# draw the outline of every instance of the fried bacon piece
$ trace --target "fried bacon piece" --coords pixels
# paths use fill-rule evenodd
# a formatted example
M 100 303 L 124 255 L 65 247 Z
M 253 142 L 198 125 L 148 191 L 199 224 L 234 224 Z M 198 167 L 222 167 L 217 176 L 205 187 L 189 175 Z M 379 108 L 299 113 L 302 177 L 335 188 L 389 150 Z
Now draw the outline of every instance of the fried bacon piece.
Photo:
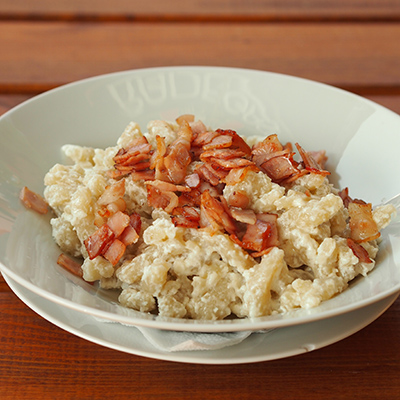
M 178 131 L 177 138 L 170 146 L 168 146 L 166 155 L 163 161 L 170 182 L 177 184 L 182 183 L 187 173 L 187 166 L 191 163 L 192 159 L 190 151 L 192 139 L 193 138 L 192 131 L 188 122 L 184 118 L 180 122 L 180 130 Z
M 114 266 L 115 266 L 124 254 L 126 249 L 126 245 L 121 241 L 119 239 L 115 239 L 106 247 L 104 252 L 102 252 L 102 256 L 107 260 Z
M 277 134 L 273 134 L 266 137 L 263 141 L 258 143 L 253 147 L 252 152 L 252 159 L 256 165 L 260 166 L 269 159 L 275 156 L 279 155 L 280 152 L 284 151 L 284 154 L 290 152 L 290 150 L 284 150 L 284 148 L 278 139 Z
M 298 168 L 297 169 L 298 163 L 293 160 L 294 153 L 291 150 L 291 146 L 283 146 L 278 139 L 276 134 L 273 134 L 264 139 L 262 142 L 253 147 L 252 154 L 252 159 L 254 163 L 276 183 L 281 183 L 288 179 L 299 176 L 300 172 Z
M 372 263 L 372 261 L 370 258 L 366 249 L 358 243 L 353 240 L 354 239 L 348 238 L 347 240 L 347 244 L 348 246 L 352 251 L 355 256 L 359 258 L 360 262 L 368 263 Z
M 351 233 L 350 237 L 356 242 L 360 243 L 370 241 L 376 239 L 380 237 L 380 233 L 377 227 L 376 223 L 373 219 L 372 211 L 372 207 L 371 203 L 365 203 L 361 201 L 357 201 L 353 200 L 348 206 L 349 215 L 350 219 L 349 224 Z
M 200 212 L 195 207 L 187 206 L 177 207 L 173 210 L 172 215 L 172 221 L 176 227 L 181 227 L 190 228 L 194 228 L 198 229 L 200 226 Z
M 141 225 L 141 217 L 135 212 L 129 215 L 120 211 L 118 211 L 109 217 L 106 223 L 101 226 L 90 236 L 84 241 L 84 243 L 90 259 L 93 259 L 101 255 L 109 261 L 115 266 L 124 254 L 125 252 L 126 246 L 138 242 Z
M 89 257 L 91 260 L 102 254 L 105 249 L 110 245 L 113 240 L 115 236 L 113 232 L 110 227 L 106 224 L 104 224 L 85 240 L 84 239 L 84 244 L 88 253 Z
M 307 152 L 297 143 L 295 143 L 295 144 L 304 163 L 305 169 L 310 172 L 319 174 L 324 175 L 330 175 L 330 172 L 322 169 L 320 164 L 314 159 L 311 152 Z M 326 159 L 324 162 L 325 163 Z
M 248 196 L 244 193 L 240 191 L 235 191 L 229 196 L 228 201 L 229 206 L 243 208 L 243 209 L 248 207 L 250 203 L 250 200 Z
M 115 164 L 114 165 L 115 169 L 108 172 L 110 176 L 115 179 L 127 175 L 134 171 L 141 171 L 147 169 L 150 165 L 151 150 L 151 146 L 143 135 L 139 137 L 134 139 L 126 148 L 121 148 L 113 158 Z
M 241 241 L 236 233 L 230 235 L 231 239 L 245 249 L 248 250 L 253 257 L 259 257 L 268 253 L 271 248 L 279 245 L 278 231 L 276 222 L 277 218 L 277 214 L 264 213 L 256 214 L 256 221 L 252 224 L 246 224 L 245 231 Z
M 257 172 L 260 170 L 259 169 L 255 164 L 251 164 L 243 167 L 230 169 L 228 174 L 222 179 L 221 178 L 221 182 L 226 184 L 227 185 L 234 185 L 244 180 L 248 172 L 253 171 Z
M 74 275 L 79 277 L 82 278 L 83 276 L 83 272 L 81 266 L 82 265 L 64 254 L 60 254 L 57 260 L 57 264 L 59 265 Z
M 345 208 L 348 208 L 348 206 L 353 200 L 349 195 L 349 191 L 347 187 L 343 189 L 337 194 L 341 197 L 341 198 L 343 202 Z
M 228 135 L 232 137 L 232 143 L 231 148 L 234 149 L 238 149 L 245 153 L 246 155 L 250 157 L 251 153 L 251 149 L 244 139 L 240 136 L 233 130 L 227 129 L 229 130 L 217 129 L 216 132 L 221 135 Z
M 342 200 L 345 208 L 347 208 L 349 212 L 349 225 L 351 234 L 350 235 L 351 239 L 358 243 L 374 240 L 381 236 L 376 223 L 373 218 L 372 209 L 372 204 L 359 199 L 352 199 L 349 195 L 349 191 L 347 187 L 338 193 Z
M 286 180 L 293 177 L 298 177 L 301 173 L 293 164 L 292 157 L 292 153 L 283 153 L 278 156 L 269 158 L 269 159 L 260 165 L 260 168 L 270 177 L 273 182 L 277 183 L 281 183 Z
M 236 232 L 236 227 L 234 221 L 228 213 L 223 204 L 217 199 L 211 195 L 209 190 L 205 190 L 201 195 L 200 218 L 200 226 L 206 228 L 211 228 L 211 232 L 214 233 L 217 231 L 224 230 L 231 234 Z
M 19 197 L 21 201 L 26 208 L 31 209 L 36 212 L 40 214 L 46 214 L 48 211 L 48 206 L 45 200 L 38 194 L 32 191 L 25 186 L 24 186 L 21 191 L 19 195 Z
M 163 191 L 159 189 L 153 185 L 147 185 L 147 199 L 149 205 L 155 208 L 160 208 L 164 209 L 167 213 L 172 213 L 173 209 L 179 205 L 179 199 L 177 195 L 172 191 Z

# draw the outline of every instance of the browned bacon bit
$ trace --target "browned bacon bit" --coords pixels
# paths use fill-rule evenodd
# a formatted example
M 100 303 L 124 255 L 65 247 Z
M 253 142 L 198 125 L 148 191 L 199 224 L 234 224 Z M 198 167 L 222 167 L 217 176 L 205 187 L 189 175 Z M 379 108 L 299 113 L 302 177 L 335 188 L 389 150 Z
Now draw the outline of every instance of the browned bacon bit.
M 126 148 L 121 148 L 113 158 L 115 170 L 110 171 L 109 175 L 117 180 L 118 177 L 126 175 L 135 170 L 140 170 L 145 169 L 151 164 L 142 164 L 145 163 L 149 163 L 150 157 L 151 146 L 145 137 L 141 135 L 141 137 L 133 139 Z
M 320 164 L 317 163 L 310 152 L 306 152 L 298 143 L 295 143 L 295 144 L 304 163 L 305 168 L 310 172 L 319 174 L 324 175 L 330 175 L 330 172 L 322 169 L 321 168 Z
M 119 240 L 126 246 L 130 245 L 131 244 L 136 243 L 139 238 L 139 235 L 137 231 L 130 225 L 128 225 L 124 230 L 120 236 L 119 235 Z
M 167 147 L 167 154 L 164 158 L 164 165 L 168 175 L 169 181 L 178 184 L 183 182 L 187 172 L 187 167 L 192 161 L 190 150 L 191 150 L 191 143 L 193 136 L 190 126 L 184 119 L 177 134 L 177 139 Z
M 120 240 L 127 246 L 131 244 L 136 243 L 139 238 L 139 236 L 141 229 L 142 222 L 139 214 L 135 212 L 133 212 L 129 217 L 129 223 L 128 225 L 123 231 L 118 238 Z
M 184 114 L 175 119 L 177 123 L 177 124 L 181 126 L 185 124 L 185 122 L 189 124 L 194 122 L 195 120 L 195 116 L 191 114 Z
M 199 228 L 200 222 L 200 213 L 196 208 L 188 206 L 182 207 L 177 207 L 173 210 L 172 215 L 172 221 L 176 227 L 194 228 Z
M 272 134 L 268 136 L 261 142 L 260 142 L 253 146 L 252 152 L 253 156 L 259 154 L 259 152 L 264 153 L 264 152 L 269 153 L 273 153 L 284 150 L 284 147 L 279 140 L 277 134 Z M 290 145 L 286 147 L 290 147 Z
M 107 260 L 114 266 L 115 266 L 124 254 L 126 249 L 126 247 L 124 243 L 118 239 L 114 239 L 110 244 L 105 250 L 102 255 Z
M 131 172 L 131 177 L 133 181 L 145 180 L 147 181 L 156 179 L 155 178 L 155 171 L 151 170 L 143 170 L 141 171 L 135 171 Z
M 107 186 L 102 194 L 99 198 L 97 202 L 98 206 L 106 206 L 116 201 L 125 195 L 125 180 L 121 180 L 109 186 Z
M 57 264 L 64 268 L 66 270 L 70 272 L 74 275 L 82 278 L 83 276 L 83 272 L 81 266 L 82 265 L 64 254 L 60 254 L 57 260 Z
M 219 165 L 221 167 L 226 169 L 241 168 L 254 165 L 252 161 L 245 158 L 238 158 L 224 159 L 212 158 L 212 162 Z
M 198 121 L 189 122 L 193 134 L 195 138 L 196 137 L 201 134 L 207 131 L 207 129 L 203 122 L 200 120 L 196 120 Z
M 198 174 L 197 173 L 193 173 L 191 174 L 190 174 L 185 177 L 185 182 L 188 187 L 192 188 L 196 188 L 200 186 L 200 178 Z
M 248 224 L 255 224 L 257 220 L 257 219 L 256 215 L 254 211 L 250 209 L 245 209 L 232 207 L 230 210 L 232 216 L 236 221 Z
M 215 186 L 219 184 L 220 182 L 220 178 L 215 172 L 210 165 L 208 168 L 207 165 L 209 163 L 203 163 L 196 168 L 196 171 L 201 178 L 205 181 L 210 183 L 211 185 Z
M 224 229 L 230 234 L 235 233 L 236 229 L 234 222 L 230 216 L 226 211 L 222 203 L 215 198 L 211 196 L 210 192 L 207 190 L 201 194 L 200 222 L 200 227 L 211 227 L 212 234 L 219 230 Z
M 156 186 L 151 185 L 147 185 L 147 199 L 149 205 L 155 208 L 160 208 L 164 209 L 167 213 L 171 213 L 175 207 L 179 206 L 179 199 L 177 195 L 172 191 L 163 191 L 159 190 Z
M 214 160 L 226 160 L 244 157 L 245 155 L 246 154 L 242 151 L 237 149 L 214 149 L 206 151 L 205 151 L 201 153 L 200 158 L 203 162 L 211 162 Z
M 299 175 L 299 170 L 292 164 L 291 154 L 285 154 L 280 156 L 271 158 L 267 161 L 263 163 L 260 167 L 271 179 L 274 183 L 280 183 L 285 180 L 291 177 Z
M 370 241 L 376 239 L 380 237 L 380 233 L 377 227 L 376 223 L 373 219 L 372 211 L 372 207 L 371 203 L 366 204 L 365 202 L 354 201 L 349 203 L 348 208 L 350 218 L 349 223 L 351 233 L 350 238 L 359 243 L 364 242 Z
M 244 193 L 240 191 L 234 191 L 229 197 L 227 200 L 229 205 L 229 206 L 243 208 L 247 208 L 250 203 L 250 200 L 248 196 Z
M 205 130 L 206 131 L 201 132 L 200 131 L 194 139 L 193 138 L 192 146 L 201 148 L 211 142 L 215 137 L 219 136 L 218 132 Z
M 182 185 L 178 185 L 160 180 L 155 180 L 151 181 L 145 182 L 146 185 L 149 185 L 157 187 L 160 191 L 167 191 L 176 192 L 174 191 L 183 192 L 190 192 L 191 188 Z
M 310 151 L 308 152 L 311 156 L 317 163 L 320 167 L 320 168 L 324 168 L 328 158 L 326 155 L 326 151 L 325 150 L 322 150 L 318 151 Z
M 138 242 L 141 225 L 141 220 L 140 215 L 134 212 L 129 216 L 128 214 L 118 211 L 116 213 L 110 216 L 106 222 L 84 241 L 85 246 L 88 252 L 90 260 L 98 256 L 102 256 L 114 265 L 116 265 L 125 252 L 126 246 Z
M 192 188 L 191 192 L 186 192 L 182 193 L 179 197 L 179 206 L 184 207 L 182 206 L 187 206 L 200 207 L 200 200 L 201 192 L 199 188 Z
M 347 240 L 347 244 L 348 246 L 352 251 L 355 256 L 359 258 L 360 262 L 368 263 L 372 263 L 372 261 L 370 258 L 366 249 L 358 243 L 356 243 L 353 239 L 349 238 Z
M 242 151 L 247 155 L 245 156 L 250 156 L 251 154 L 251 149 L 249 146 L 242 137 L 241 137 L 233 130 L 227 129 L 229 130 L 217 129 L 216 132 L 221 135 L 228 135 L 232 137 L 232 144 L 231 148 L 234 149 L 238 149 Z
M 120 236 L 127 226 L 129 225 L 130 221 L 130 217 L 126 214 L 120 211 L 119 211 L 114 214 L 108 219 L 107 224 L 109 227 L 113 232 L 115 236 L 116 237 Z
M 260 257 L 267 254 L 271 251 L 273 247 L 269 247 L 259 252 L 251 252 L 250 255 L 254 258 Z
M 166 147 L 164 138 L 163 138 L 158 135 L 156 135 L 156 141 L 157 145 L 156 149 L 151 156 L 150 161 L 150 168 L 153 169 L 160 168 L 159 163 L 161 163 L 166 153 Z
M 253 257 L 258 257 L 264 254 L 266 249 L 279 245 L 277 225 L 276 226 L 277 215 L 265 213 L 255 215 L 257 219 L 255 224 L 248 224 L 246 231 L 241 241 L 237 237 L 236 240 L 244 249 L 257 252 Z
M 260 171 L 258 167 L 254 164 L 250 164 L 250 165 L 243 167 L 230 169 L 228 174 L 223 178 L 222 177 L 221 182 L 226 184 L 227 185 L 234 185 L 244 180 L 248 172 L 253 171 L 257 172 Z
M 226 148 L 231 146 L 233 142 L 233 140 L 232 136 L 228 135 L 220 135 L 213 138 L 213 140 L 209 143 L 204 145 L 203 148 L 204 151 L 216 149 Z
M 102 254 L 103 251 L 110 245 L 113 240 L 115 236 L 113 232 L 110 227 L 106 223 L 99 228 L 90 236 L 84 241 L 85 246 L 89 256 L 91 260 Z
M 353 200 L 349 195 L 349 191 L 347 187 L 343 189 L 337 194 L 341 197 L 341 198 L 343 202 L 345 208 L 348 208 L 348 206 Z
M 277 221 L 278 216 L 276 214 L 272 213 L 261 213 L 257 214 L 257 219 L 267 223 L 270 225 L 271 229 L 270 233 L 267 240 L 265 241 L 265 245 L 266 247 L 270 247 L 279 246 L 279 239 Z
M 248 224 L 246 231 L 242 239 L 241 246 L 246 249 L 255 251 L 259 252 L 266 248 L 265 243 L 271 231 L 271 228 L 269 224 L 261 220 L 257 220 L 255 224 Z
M 48 211 L 48 206 L 45 200 L 38 194 L 32 191 L 25 186 L 24 186 L 21 191 L 19 195 L 19 197 L 21 201 L 26 208 L 31 209 L 36 212 L 40 214 L 46 214 Z

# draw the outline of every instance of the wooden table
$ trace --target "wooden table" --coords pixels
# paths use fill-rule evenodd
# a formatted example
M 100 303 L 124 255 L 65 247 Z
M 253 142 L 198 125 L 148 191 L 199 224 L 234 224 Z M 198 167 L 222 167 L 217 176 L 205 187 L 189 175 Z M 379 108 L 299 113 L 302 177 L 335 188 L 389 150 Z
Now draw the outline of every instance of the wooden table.
M 335 85 L 371 99 L 399 113 L 400 105 L 400 2 L 396 0 L 318 0 L 302 1 L 246 0 L 155 0 L 151 1 L 125 0 L 14 1 L 0 0 L 0 113 L 37 94 L 65 83 L 94 75 L 127 69 L 172 65 L 213 65 L 252 68 L 295 75 Z M 0 277 L 0 399 L 176 399 L 180 398 L 203 399 L 400 399 L 400 299 L 381 317 L 363 330 L 337 343 L 310 353 L 280 360 L 245 365 L 195 365 L 156 360 L 127 354 L 93 344 L 58 328 L 37 315 L 20 301 Z

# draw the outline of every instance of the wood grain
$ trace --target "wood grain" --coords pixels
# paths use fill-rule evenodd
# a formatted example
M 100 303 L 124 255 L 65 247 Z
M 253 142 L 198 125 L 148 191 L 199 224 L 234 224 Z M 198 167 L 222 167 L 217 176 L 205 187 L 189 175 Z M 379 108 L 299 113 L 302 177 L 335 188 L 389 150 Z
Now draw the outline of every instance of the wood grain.
M 87 342 L 52 325 L 31 311 L 11 293 L 0 293 L 0 303 L 3 309 L 0 314 L 2 353 L 0 365 L 0 399 L 11 399 L 53 398 L 60 399 L 112 399 L 133 397 L 139 399 L 235 399 L 265 398 L 272 399 L 328 398 L 341 399 L 398 399 L 391 389 L 400 372 L 398 361 L 400 346 L 397 335 L 400 329 L 400 304 L 399 300 L 380 318 L 362 331 L 340 342 L 314 352 L 290 358 L 255 364 L 241 365 L 193 365 L 153 360 L 115 351 Z M 363 391 L 358 390 L 360 378 L 363 383 Z M 374 354 L 380 354 L 379 360 Z
M 267 24 L 178 23 L 172 24 L 139 23 L 135 24 L 124 23 L 117 24 L 46 22 L 0 22 L 0 37 L 6 38 L 0 49 L 0 92 L 6 93 L 19 92 L 37 93 L 64 83 L 95 75 L 127 69 L 171 65 L 209 65 L 251 68 L 295 75 L 355 90 L 380 91 L 384 90 L 399 91 L 400 85 L 400 25 L 394 24 L 306 24 L 297 23 Z
M 110 1 L 106 0 L 73 0 L 65 1 L 43 0 L 28 1 L 20 0 L 0 0 L 0 18 L 7 19 L 72 19 L 127 20 L 227 20 L 264 20 L 268 21 L 283 20 L 393 20 L 400 18 L 400 3 L 396 0 L 377 1 L 373 0 L 313 0 L 303 1 L 283 0 L 279 1 L 273 0 L 172 0 L 168 1 L 162 0 L 143 1 L 121 0 Z

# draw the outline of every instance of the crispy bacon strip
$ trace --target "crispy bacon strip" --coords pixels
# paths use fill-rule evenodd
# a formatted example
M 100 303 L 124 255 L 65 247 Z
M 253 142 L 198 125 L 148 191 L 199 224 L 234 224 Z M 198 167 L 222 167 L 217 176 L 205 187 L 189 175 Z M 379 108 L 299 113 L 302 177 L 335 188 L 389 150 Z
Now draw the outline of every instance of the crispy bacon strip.
M 126 249 L 126 247 L 124 243 L 118 239 L 114 239 L 102 254 L 104 258 L 110 262 L 113 266 L 115 266 L 124 254 Z
M 175 207 L 179 206 L 179 199 L 177 195 L 172 191 L 162 191 L 153 185 L 147 185 L 147 199 L 149 205 L 155 208 L 163 208 L 166 212 L 171 213 Z
M 244 152 L 247 156 L 251 156 L 251 149 L 249 146 L 242 137 L 237 134 L 236 131 L 228 129 L 226 130 L 221 129 L 217 129 L 216 132 L 221 135 L 230 135 L 232 138 L 232 144 L 231 148 L 236 149 L 238 149 Z
M 230 210 L 232 216 L 236 221 L 252 225 L 256 223 L 257 219 L 256 215 L 254 211 L 250 209 L 245 209 L 232 207 Z
M 356 243 L 353 239 L 349 238 L 347 240 L 347 244 L 354 254 L 356 256 L 360 259 L 360 262 L 368 263 L 372 263 L 372 261 L 370 258 L 366 249 L 358 243 Z
M 200 212 L 196 208 L 188 206 L 182 207 L 177 207 L 173 210 L 172 215 L 173 215 L 172 220 L 175 226 L 179 227 L 192 228 L 199 228 L 200 224 Z
M 155 186 L 159 190 L 163 192 L 167 191 L 176 192 L 174 191 L 181 192 L 190 192 L 191 188 L 182 185 L 178 185 L 160 180 L 156 180 L 145 182 L 146 185 Z
M 218 149 L 230 147 L 232 145 L 233 141 L 233 140 L 232 136 L 228 135 L 219 135 L 212 139 L 210 143 L 206 144 L 203 146 L 203 150 L 207 151 L 208 150 Z
M 64 254 L 60 254 L 57 260 L 57 264 L 64 268 L 64 269 L 81 278 L 83 277 L 83 272 L 81 266 L 82 265 Z
M 299 171 L 293 164 L 291 154 L 287 153 L 276 157 L 272 157 L 262 164 L 261 164 L 260 168 L 270 177 L 272 181 L 276 183 L 280 183 L 285 180 L 291 177 L 299 175 Z
M 191 147 L 191 143 L 193 136 L 190 126 L 186 120 L 182 119 L 177 139 L 167 148 L 167 154 L 163 160 L 166 171 L 170 182 L 177 184 L 182 183 L 187 173 L 187 166 L 191 163 L 192 159 L 190 151 Z
M 222 203 L 215 198 L 211 196 L 210 191 L 206 189 L 201 195 L 201 203 L 200 222 L 200 226 L 203 227 L 211 226 L 214 229 L 218 230 L 225 229 L 229 233 L 233 233 L 236 231 L 236 227 L 232 219 L 225 209 Z
M 295 143 L 295 144 L 304 163 L 306 169 L 310 172 L 319 174 L 324 175 L 330 175 L 330 172 L 322 169 L 320 164 L 317 162 L 315 160 L 310 152 L 306 152 L 298 143 Z
M 243 208 L 247 208 L 250 203 L 250 200 L 248 196 L 244 193 L 240 191 L 234 191 L 229 197 L 227 201 L 228 201 L 229 206 Z
M 349 195 L 349 190 L 346 186 L 346 188 L 342 189 L 338 194 L 341 198 L 343 202 L 345 208 L 348 208 L 349 204 L 354 201 L 353 200 Z
M 116 237 L 120 236 L 125 229 L 129 224 L 130 222 L 130 218 L 127 214 L 120 211 L 119 211 L 114 214 L 108 219 L 107 224 L 109 227 L 113 232 L 115 237 Z
M 21 201 L 26 208 L 31 209 L 36 212 L 40 214 L 46 214 L 48 211 L 48 206 L 45 200 L 38 194 L 32 191 L 25 186 L 24 186 L 21 191 L 19 195 L 19 197 Z
M 115 236 L 113 232 L 110 227 L 106 223 L 99 228 L 90 236 L 84 241 L 84 244 L 88 253 L 89 257 L 91 260 L 102 254 L 102 253 L 107 247 L 113 241 Z
M 354 201 L 348 204 L 348 208 L 350 220 L 349 223 L 351 233 L 350 238 L 359 243 L 364 242 L 370 241 L 376 239 L 380 237 L 380 233 L 377 227 L 376 223 L 373 219 L 372 211 L 372 207 L 371 202 L 367 204 L 363 202 Z
M 246 166 L 238 168 L 234 168 L 230 169 L 228 174 L 223 178 L 222 177 L 221 182 L 226 184 L 227 185 L 234 185 L 244 180 L 248 172 L 253 171 L 257 172 L 260 171 L 258 167 L 253 164 L 251 164 Z
M 191 188 L 195 188 L 199 187 L 201 181 L 199 176 L 197 173 L 193 173 L 191 174 L 186 176 L 185 178 L 185 182 L 187 186 Z

